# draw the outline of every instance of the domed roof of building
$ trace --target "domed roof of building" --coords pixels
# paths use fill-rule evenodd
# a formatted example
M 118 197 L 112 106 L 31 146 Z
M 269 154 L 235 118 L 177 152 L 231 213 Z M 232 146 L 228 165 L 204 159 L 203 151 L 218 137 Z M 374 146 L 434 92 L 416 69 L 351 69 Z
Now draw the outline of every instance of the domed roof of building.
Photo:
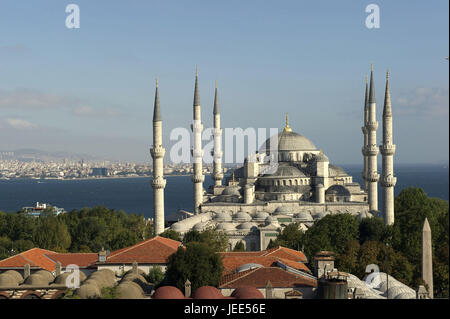
M 317 150 L 315 146 L 309 139 L 304 136 L 294 132 L 284 130 L 283 132 L 276 134 L 278 135 L 271 138 L 278 138 L 278 151 L 312 151 Z M 270 146 L 270 138 L 265 141 L 266 151 L 268 150 L 277 151 Z
M 257 288 L 248 286 L 249 287 L 240 287 L 235 289 L 231 295 L 231 297 L 235 297 L 237 299 L 264 299 L 264 296 Z
M 313 219 L 310 213 L 305 211 L 303 211 L 294 215 L 294 217 L 302 221 L 308 222 L 313 221 Z
M 226 186 L 221 195 L 230 195 L 239 196 L 241 195 L 239 191 L 239 187 L 235 186 Z
M 37 274 L 44 276 L 42 277 L 45 278 L 49 282 L 53 282 L 55 279 L 55 278 L 52 273 L 46 270 L 41 269 L 34 273 Z
M 292 214 L 293 211 L 291 210 L 293 209 L 288 206 L 280 206 L 276 208 L 273 214 L 274 215 L 281 215 Z
M 18 271 L 14 270 L 8 270 L 2 273 L 3 274 L 7 274 L 11 276 L 15 279 L 16 279 L 17 283 L 22 283 L 23 281 L 23 277 Z
M 223 223 L 219 223 L 216 228 L 216 230 L 229 231 L 235 230 L 235 225 L 232 223 L 225 222 Z
M 109 269 L 103 269 L 93 273 L 90 275 L 88 280 L 94 280 L 98 285 L 100 289 L 106 287 L 112 287 L 115 283 L 115 275 L 113 271 Z
M 394 297 L 394 299 L 416 299 L 416 295 L 414 293 L 408 292 L 403 292 L 399 294 Z
M 118 299 L 142 299 L 144 298 L 144 294 L 143 290 L 137 283 L 130 281 L 125 281 L 120 283 L 117 287 L 118 291 Z
M 258 212 L 253 216 L 253 220 L 262 221 L 263 221 L 270 215 L 267 212 L 261 211 L 259 212 Z
M 87 283 L 82 285 L 76 291 L 76 293 L 80 298 L 85 299 L 98 298 L 102 295 L 101 294 L 99 287 L 96 285 Z
M 41 274 L 34 273 L 26 278 L 24 284 L 28 285 L 37 286 L 47 286 L 49 283 L 48 279 L 46 278 Z
M 350 196 L 350 194 L 349 190 L 345 187 L 341 185 L 333 185 L 326 190 L 325 194 L 327 195 L 346 196 Z
M 265 221 L 265 225 L 268 226 L 270 225 L 274 227 L 280 227 L 280 226 L 277 219 L 274 217 L 270 216 L 268 217 L 267 217 Z
M 189 229 L 188 225 L 184 223 L 176 222 L 177 223 L 172 224 L 170 228 L 173 230 L 177 231 L 178 232 L 183 232 Z
M 185 299 L 185 297 L 181 291 L 177 288 L 173 286 L 163 286 L 156 289 L 156 290 L 153 296 L 153 299 Z
M 202 232 L 200 231 L 203 231 L 210 223 L 207 221 L 203 222 L 200 222 L 196 224 L 195 225 L 193 228 L 194 230 Z
M 61 285 L 65 285 L 67 279 L 71 273 L 69 272 L 66 272 L 62 273 L 55 278 L 54 283 L 55 284 Z M 80 280 L 81 282 L 81 277 Z
M 331 214 L 331 212 L 330 211 L 326 211 L 324 212 L 320 212 L 314 215 L 314 219 L 320 219 L 326 216 Z
M 329 164 L 329 177 L 347 176 L 349 175 L 340 167 L 335 165 Z
M 231 221 L 232 219 L 230 215 L 228 213 L 224 212 L 220 212 L 215 215 L 214 220 L 221 222 L 222 221 Z
M 0 287 L 14 287 L 18 286 L 18 282 L 16 278 L 9 274 L 3 273 L 1 274 L 0 275 Z
M 193 296 L 193 298 L 198 299 L 223 299 L 224 297 L 220 291 L 216 288 L 212 286 L 203 286 L 198 288 L 195 292 Z
M 233 220 L 240 221 L 250 221 L 252 219 L 250 215 L 248 213 L 241 211 L 240 211 L 233 216 Z
M 257 227 L 257 224 L 252 222 L 247 222 L 243 223 L 236 227 L 239 229 L 244 230 L 244 229 L 247 230 L 251 229 L 253 227 Z
M 399 286 L 389 287 L 387 294 L 389 299 L 393 299 L 397 297 L 396 296 L 403 293 L 414 294 L 414 291 L 410 288 L 405 285 L 401 286 Z
M 260 264 L 254 263 L 248 263 L 243 265 L 242 265 L 236 268 L 235 272 L 237 273 L 252 269 L 259 268 L 263 268 L 264 266 Z
M 307 176 L 301 171 L 295 167 L 294 166 L 279 164 L 277 169 L 275 173 L 262 175 L 264 176 L 263 177 L 296 177 L 300 178 L 305 177 Z

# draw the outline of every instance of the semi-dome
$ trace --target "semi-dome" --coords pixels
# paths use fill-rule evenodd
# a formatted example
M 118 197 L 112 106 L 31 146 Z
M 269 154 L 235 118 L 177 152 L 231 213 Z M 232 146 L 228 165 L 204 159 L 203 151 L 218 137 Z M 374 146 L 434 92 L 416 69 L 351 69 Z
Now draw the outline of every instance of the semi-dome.
M 281 177 L 279 178 L 286 177 L 293 177 L 302 178 L 307 176 L 301 171 L 295 167 L 294 166 L 286 165 L 279 164 L 277 169 L 275 173 L 271 174 L 266 174 L 262 176 L 267 177 Z
M 330 187 L 329 187 L 325 193 L 327 195 L 346 196 L 350 196 L 350 194 L 349 190 L 345 187 L 341 185 L 334 185 Z
M 309 139 L 304 136 L 294 132 L 285 130 L 282 132 L 277 134 L 277 136 L 272 137 L 266 140 L 265 144 L 266 148 L 266 151 L 277 151 L 277 150 L 270 146 L 270 142 L 271 138 L 277 138 L 278 142 L 278 151 L 318 151 L 315 146 Z
M 239 187 L 233 186 L 228 186 L 223 190 L 222 195 L 227 195 L 240 196 Z
M 153 299 L 185 299 L 185 297 L 181 291 L 177 288 L 173 286 L 163 286 L 156 289 L 156 290 L 153 296 Z
M 250 221 L 252 219 L 250 215 L 248 213 L 240 211 L 233 216 L 233 220 L 238 221 L 247 222 L 245 221 Z
M 273 214 L 274 215 L 281 215 L 292 214 L 292 209 L 290 207 L 286 206 L 280 206 L 278 207 L 277 207 Z
M 222 222 L 227 222 L 232 220 L 231 216 L 228 213 L 224 212 L 218 212 L 214 218 L 215 221 Z

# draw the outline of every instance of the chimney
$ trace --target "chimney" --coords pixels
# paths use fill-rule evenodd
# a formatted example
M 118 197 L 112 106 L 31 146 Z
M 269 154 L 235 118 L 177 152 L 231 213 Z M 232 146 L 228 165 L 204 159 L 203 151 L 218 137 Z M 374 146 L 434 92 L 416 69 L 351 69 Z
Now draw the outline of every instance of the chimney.
M 191 283 L 188 278 L 185 283 L 185 298 L 189 298 L 191 295 Z
M 25 264 L 24 269 L 24 280 L 28 277 L 30 276 L 30 264 Z
M 60 261 L 56 262 L 55 272 L 55 276 L 59 276 L 61 274 L 61 270 L 62 266 L 60 262 L 58 262 Z
M 266 292 L 266 299 L 273 299 L 273 289 L 272 285 L 270 281 L 268 281 L 265 288 Z
M 102 250 L 98 253 L 98 262 L 104 263 L 105 261 L 106 263 L 106 258 L 107 254 L 105 250 L 104 250 L 102 246 Z
M 138 275 L 138 264 L 135 260 L 132 264 L 132 272 L 133 274 Z

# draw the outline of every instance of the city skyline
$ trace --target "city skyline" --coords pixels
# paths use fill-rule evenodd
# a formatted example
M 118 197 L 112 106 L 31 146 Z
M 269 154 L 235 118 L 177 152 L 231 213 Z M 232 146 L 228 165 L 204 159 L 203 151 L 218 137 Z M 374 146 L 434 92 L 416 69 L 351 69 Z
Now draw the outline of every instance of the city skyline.
M 395 158 L 396 163 L 448 163 L 448 60 L 448 2 L 439 1 L 432 7 L 418 1 L 389 3 L 380 0 L 381 29 L 367 29 L 364 24 L 366 3 L 319 5 L 285 1 L 282 5 L 256 2 L 211 3 L 203 1 L 187 4 L 162 2 L 121 4 L 117 3 L 77 1 L 81 11 L 81 29 L 71 30 L 65 27 L 65 4 L 49 1 L 31 9 L 22 1 L 4 1 L 0 13 L 0 29 L 14 30 L 14 34 L 4 34 L 0 43 L 0 132 L 1 136 L 0 149 L 6 151 L 24 148 L 36 148 L 47 151 L 64 151 L 138 162 L 152 162 L 149 152 L 152 142 L 151 124 L 155 76 L 159 76 L 164 145 L 170 150 L 169 133 L 176 127 L 188 128 L 191 123 L 195 65 L 199 65 L 199 83 L 204 127 L 212 127 L 214 90 L 214 82 L 218 79 L 223 127 L 276 127 L 281 130 L 287 112 L 293 130 L 309 138 L 336 163 L 359 164 L 363 159 L 361 155 L 365 76 L 370 72 L 370 62 L 374 63 L 378 122 L 381 118 L 386 68 L 390 68 L 395 144 L 399 145 Z

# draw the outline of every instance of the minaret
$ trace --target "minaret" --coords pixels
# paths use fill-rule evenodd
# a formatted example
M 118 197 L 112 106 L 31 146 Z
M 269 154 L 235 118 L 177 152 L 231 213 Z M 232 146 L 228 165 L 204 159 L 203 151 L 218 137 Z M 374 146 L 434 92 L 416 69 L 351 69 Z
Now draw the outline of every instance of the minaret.
M 194 213 L 196 214 L 200 213 L 200 205 L 202 204 L 203 194 L 203 184 L 204 178 L 202 164 L 203 157 L 202 142 L 202 136 L 203 126 L 201 122 L 201 116 L 200 99 L 198 85 L 198 69 L 196 69 L 195 86 L 194 94 L 193 113 L 193 123 L 191 126 L 192 132 L 193 130 L 194 146 L 192 151 L 193 163 L 193 174 L 191 178 L 194 184 Z
M 221 186 L 223 177 L 222 162 L 222 154 L 223 156 L 221 145 L 221 141 L 222 131 L 220 121 L 220 114 L 218 96 L 218 91 L 217 82 L 216 80 L 215 94 L 213 115 L 214 125 L 213 133 L 214 137 L 214 149 L 212 153 L 214 161 L 213 166 L 214 164 L 212 177 L 214 181 L 214 186 Z
M 428 294 L 430 298 L 433 298 L 433 282 L 432 259 L 432 244 L 431 229 L 428 221 L 426 217 L 424 224 L 422 234 L 422 278 L 428 286 Z
M 392 113 L 389 84 L 389 71 L 387 71 L 386 78 L 386 85 L 384 106 L 383 113 L 383 141 L 381 146 L 380 144 L 380 149 L 382 156 L 382 176 L 381 180 L 383 203 L 382 212 L 383 212 L 386 226 L 394 224 L 394 187 L 396 183 L 396 177 L 394 177 L 393 164 L 393 157 L 396 147 L 393 143 L 392 124 Z
M 378 185 L 379 175 L 377 171 L 377 160 L 378 148 L 376 138 L 376 132 L 378 127 L 378 123 L 376 120 L 376 106 L 374 85 L 373 74 L 373 63 L 371 67 L 370 83 L 369 98 L 369 114 L 368 121 L 366 124 L 368 135 L 368 144 L 366 148 L 366 152 L 368 157 L 367 176 L 368 187 L 368 191 L 369 211 L 378 211 Z
M 165 150 L 162 146 L 162 121 L 161 117 L 158 87 L 158 79 L 156 79 L 156 85 L 153 120 L 153 148 L 151 148 L 150 152 L 153 159 L 153 178 L 151 184 L 153 189 L 154 209 L 154 220 L 155 234 L 158 235 L 164 231 L 164 190 L 166 183 L 163 173 L 163 161 Z
M 364 181 L 364 191 L 367 192 L 368 190 L 367 172 L 368 170 L 368 155 L 366 151 L 368 144 L 368 133 L 366 125 L 367 125 L 369 116 L 369 103 L 368 84 L 368 80 L 366 75 L 365 101 L 364 108 L 364 126 L 363 124 L 362 129 L 364 136 L 364 142 L 362 150 L 362 152 L 364 159 L 364 166 L 363 168 L 362 177 Z

